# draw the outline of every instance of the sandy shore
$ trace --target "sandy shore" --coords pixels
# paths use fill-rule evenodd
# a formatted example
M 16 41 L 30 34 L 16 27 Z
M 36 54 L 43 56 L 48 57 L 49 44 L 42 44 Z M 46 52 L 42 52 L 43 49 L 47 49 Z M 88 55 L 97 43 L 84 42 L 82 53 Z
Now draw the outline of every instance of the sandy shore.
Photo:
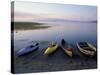
M 61 49 L 60 47 L 56 52 L 48 57 L 45 57 L 43 54 L 45 50 L 44 48 L 41 52 L 38 50 L 30 54 L 20 57 L 15 56 L 14 64 L 15 68 L 15 73 L 25 73 L 40 72 L 46 72 L 55 71 L 59 71 L 74 70 L 89 69 L 93 69 L 97 68 L 97 63 L 96 59 L 87 57 L 82 55 L 78 52 L 78 49 L 76 52 L 73 56 L 73 58 L 68 57 Z

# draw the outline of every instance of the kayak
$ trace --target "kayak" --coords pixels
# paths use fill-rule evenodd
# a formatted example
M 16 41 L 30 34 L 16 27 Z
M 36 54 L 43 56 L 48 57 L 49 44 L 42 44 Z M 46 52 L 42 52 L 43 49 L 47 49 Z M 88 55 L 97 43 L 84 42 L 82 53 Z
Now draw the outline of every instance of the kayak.
M 76 44 L 78 45 L 77 46 L 80 52 L 86 55 L 90 56 L 94 56 L 96 52 L 96 46 L 95 48 L 92 44 L 85 42 L 80 42 Z
M 62 39 L 61 43 L 61 47 L 62 49 L 65 53 L 66 54 L 70 57 L 72 57 L 72 49 L 70 45 L 63 39 Z
M 48 56 L 49 55 L 56 51 L 58 47 L 58 44 L 54 43 L 53 43 L 45 50 L 44 55 Z
M 21 49 L 17 52 L 17 56 L 25 55 L 34 51 L 38 49 L 39 47 L 39 43 L 35 43 L 35 44 L 29 46 Z

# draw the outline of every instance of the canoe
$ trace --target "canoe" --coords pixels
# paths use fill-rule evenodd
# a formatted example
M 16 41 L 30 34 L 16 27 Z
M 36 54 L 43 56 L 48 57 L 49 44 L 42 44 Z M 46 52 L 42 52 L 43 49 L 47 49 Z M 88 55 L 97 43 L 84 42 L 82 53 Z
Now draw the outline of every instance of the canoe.
M 56 51 L 58 47 L 58 44 L 54 43 L 53 43 L 45 50 L 44 55 L 48 56 L 49 55 Z
M 61 43 L 61 47 L 62 49 L 65 53 L 66 54 L 70 57 L 72 57 L 73 54 L 71 46 L 63 39 L 62 39 Z
M 17 52 L 17 56 L 20 56 L 25 55 L 34 51 L 38 49 L 39 47 L 39 43 L 35 43 L 35 44 L 29 46 L 21 49 Z
M 88 56 L 94 56 L 96 52 L 96 47 L 95 47 L 91 44 L 87 42 L 80 42 L 76 44 L 78 45 L 77 46 L 80 52 Z

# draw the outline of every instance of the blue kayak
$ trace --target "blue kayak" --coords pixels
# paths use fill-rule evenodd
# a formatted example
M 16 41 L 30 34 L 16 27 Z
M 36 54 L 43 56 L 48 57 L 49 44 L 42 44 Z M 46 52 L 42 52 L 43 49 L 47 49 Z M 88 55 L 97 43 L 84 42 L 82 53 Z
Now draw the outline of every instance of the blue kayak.
M 23 48 L 17 52 L 17 56 L 19 56 L 27 54 L 34 51 L 39 48 L 39 43 L 36 43 L 27 47 Z

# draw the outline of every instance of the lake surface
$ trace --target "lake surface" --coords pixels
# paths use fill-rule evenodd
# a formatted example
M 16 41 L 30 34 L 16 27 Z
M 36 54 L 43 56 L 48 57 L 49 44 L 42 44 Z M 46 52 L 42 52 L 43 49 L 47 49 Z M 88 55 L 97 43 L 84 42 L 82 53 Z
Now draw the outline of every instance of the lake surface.
M 78 51 L 78 49 L 76 45 L 77 42 L 84 41 L 89 42 L 96 46 L 97 46 L 97 27 L 96 23 L 82 23 L 72 22 L 69 22 L 65 23 L 60 23 L 58 24 L 54 23 L 44 24 L 50 26 L 49 28 L 41 29 L 25 30 L 20 30 L 14 31 L 14 49 L 15 53 L 14 60 L 14 65 L 15 73 L 25 73 L 38 72 L 59 71 L 70 70 L 93 69 L 97 68 L 97 60 L 93 58 L 89 58 L 82 55 Z M 48 57 L 45 57 L 44 54 L 45 49 L 48 47 L 50 42 L 53 41 L 57 42 L 60 46 L 61 40 L 63 37 L 71 46 L 72 44 L 73 50 L 73 58 L 68 57 L 63 51 L 61 48 L 58 48 L 58 49 L 55 53 Z M 36 42 L 40 42 L 39 49 L 34 52 L 31 53 L 22 57 L 18 57 L 16 56 L 16 52 L 22 48 L 32 44 Z
M 83 22 L 85 23 L 81 22 L 83 23 L 79 22 L 67 22 L 65 23 L 59 23 L 57 24 L 53 23 L 46 24 L 44 25 L 49 25 L 50 27 L 45 29 L 27 30 L 20 30 L 14 31 L 14 49 L 15 51 L 20 50 L 20 49 L 29 45 L 35 42 L 39 42 L 40 44 L 40 49 L 41 47 L 43 48 L 47 47 L 50 42 L 53 41 L 57 42 L 60 46 L 61 39 L 63 38 L 68 42 L 75 45 L 77 42 L 84 41 L 89 42 L 96 46 L 97 44 L 96 45 L 97 41 L 97 24 L 95 23 L 87 23 Z

